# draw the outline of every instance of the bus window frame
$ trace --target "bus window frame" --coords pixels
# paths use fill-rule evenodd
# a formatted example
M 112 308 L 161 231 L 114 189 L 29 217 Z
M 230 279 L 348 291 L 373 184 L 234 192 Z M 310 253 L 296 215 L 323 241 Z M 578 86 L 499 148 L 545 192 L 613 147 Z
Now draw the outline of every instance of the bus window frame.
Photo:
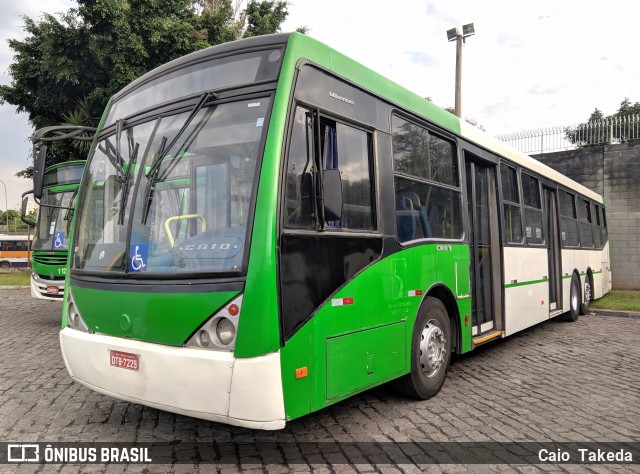
M 396 210 L 394 204 L 393 213 L 388 215 L 392 218 L 394 231 L 392 235 L 402 249 L 427 242 L 437 242 L 458 243 L 466 241 L 468 235 L 466 210 L 463 192 L 464 171 L 461 162 L 462 150 L 468 147 L 461 145 L 459 137 L 435 126 L 422 119 L 394 106 L 391 110 L 388 120 L 388 131 L 391 147 L 389 157 L 389 176 L 393 181 L 392 191 L 394 199 L 396 195 L 395 182 L 396 177 L 447 190 L 457 192 L 460 209 L 459 213 L 461 233 L 461 237 L 456 239 L 437 237 L 424 237 L 403 242 L 398 239 L 396 224 Z M 426 130 L 429 135 L 433 135 L 452 144 L 457 170 L 457 187 L 448 184 L 401 172 L 395 171 L 395 158 L 393 152 L 393 120 L 394 116 Z
M 520 175 L 521 167 L 507 160 L 500 159 L 498 165 L 498 191 L 499 205 L 501 206 L 500 213 L 501 220 L 500 223 L 500 231 L 502 243 L 503 246 L 526 247 L 526 242 L 524 228 L 523 207 L 523 199 L 521 181 Z M 504 208 L 505 204 L 518 208 L 520 212 L 520 222 L 521 240 L 518 242 L 507 241 L 504 233 L 506 218 Z M 516 175 L 516 191 L 518 195 L 519 202 L 515 203 L 505 200 L 503 195 L 501 166 L 506 166 L 513 169 Z
M 593 215 L 592 211 L 593 201 L 580 194 L 576 194 L 576 198 L 582 201 L 580 204 L 587 204 L 587 214 L 586 218 L 581 217 L 579 209 L 581 209 L 577 205 L 579 201 L 576 200 L 576 207 L 578 226 L 580 244 L 580 248 L 583 249 L 591 250 L 596 248 L 593 236 L 593 232 L 594 222 Z M 589 227 L 591 231 L 591 245 L 587 246 L 584 242 L 583 237 L 582 225 L 584 225 L 589 223 Z
M 285 143 L 280 175 L 279 192 L 278 192 L 280 204 L 278 214 L 279 234 L 310 233 L 336 234 L 341 235 L 350 234 L 359 235 L 380 236 L 382 227 L 380 222 L 379 205 L 380 192 L 378 167 L 379 161 L 376 136 L 377 129 L 314 104 L 295 99 L 291 103 L 287 115 L 287 126 L 285 130 Z M 318 137 L 320 123 L 324 119 L 338 123 L 365 132 L 370 138 L 368 145 L 370 181 L 371 185 L 371 205 L 372 229 L 332 228 L 326 228 L 324 223 L 318 223 L 318 217 L 315 218 L 316 223 L 312 223 L 310 227 L 288 227 L 285 221 L 286 195 L 286 180 L 296 111 L 299 107 L 313 114 L 313 142 L 311 146 L 313 155 L 312 159 L 315 168 L 319 165 L 321 144 Z M 313 189 L 313 210 L 319 214 L 320 195 L 318 191 L 321 182 L 318 178 L 318 173 L 313 173 L 314 184 Z
M 537 181 L 538 195 L 540 208 L 536 208 L 525 204 L 524 196 L 524 189 L 522 176 L 519 177 L 519 183 L 522 197 L 521 204 L 523 212 L 522 215 L 522 223 L 524 228 L 526 229 L 525 216 L 526 211 L 528 210 L 540 213 L 542 221 L 541 225 L 541 229 L 543 233 L 541 243 L 530 243 L 527 239 L 526 233 L 523 233 L 523 238 L 527 247 L 539 248 L 548 246 L 547 245 L 548 232 L 545 225 L 545 217 L 543 201 L 542 183 L 541 182 L 540 176 L 528 170 L 521 168 L 520 171 L 520 175 L 525 175 Z

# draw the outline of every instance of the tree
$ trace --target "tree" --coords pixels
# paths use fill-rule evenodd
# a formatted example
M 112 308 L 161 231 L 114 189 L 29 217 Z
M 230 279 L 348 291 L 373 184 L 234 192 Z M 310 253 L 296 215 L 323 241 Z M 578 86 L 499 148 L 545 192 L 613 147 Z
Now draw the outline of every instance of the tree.
M 286 0 L 267 1 L 249 0 L 212 0 L 77 0 L 78 6 L 58 15 L 44 14 L 39 21 L 23 16 L 27 37 L 23 40 L 9 39 L 9 46 L 14 52 L 14 61 L 9 67 L 12 84 L 0 86 L 0 104 L 7 103 L 17 106 L 17 112 L 26 112 L 35 129 L 50 125 L 69 124 L 96 126 L 110 97 L 128 83 L 150 70 L 173 59 L 203 48 L 240 38 L 278 32 L 288 13 Z M 49 147 L 47 165 L 74 159 L 83 159 L 86 153 L 66 142 L 59 142 Z M 31 177 L 31 167 L 18 173 L 18 176 Z
M 22 232 L 26 231 L 29 227 L 20 218 L 20 212 L 14 209 L 10 209 L 7 211 L 0 211 L 0 229 L 5 230 L 8 232 Z M 34 210 L 26 216 L 30 220 L 35 221 L 37 217 L 37 211 Z
M 632 104 L 628 97 L 621 102 L 619 109 L 613 115 L 606 116 L 597 108 L 592 112 L 587 122 L 565 129 L 565 136 L 567 140 L 581 148 L 592 147 L 607 144 L 616 143 L 620 143 L 640 137 L 640 121 L 637 116 L 640 116 L 640 101 Z

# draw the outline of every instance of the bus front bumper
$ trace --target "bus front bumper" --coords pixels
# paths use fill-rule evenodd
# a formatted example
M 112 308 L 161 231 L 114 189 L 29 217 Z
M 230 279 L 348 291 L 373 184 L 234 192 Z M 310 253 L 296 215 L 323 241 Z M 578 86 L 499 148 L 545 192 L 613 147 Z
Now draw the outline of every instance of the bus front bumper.
M 231 352 L 168 346 L 78 331 L 67 327 L 60 331 L 61 348 L 67 370 L 73 379 L 95 391 L 118 399 L 188 416 L 244 427 L 269 430 L 282 429 L 285 424 L 284 404 L 281 377 L 279 352 L 248 359 L 235 358 Z M 110 350 L 138 355 L 139 369 L 133 370 L 112 366 L 110 362 Z
M 56 301 L 62 301 L 64 293 L 64 280 L 46 280 L 37 275 L 32 272 L 30 281 L 31 291 L 31 297 L 38 299 L 44 299 Z

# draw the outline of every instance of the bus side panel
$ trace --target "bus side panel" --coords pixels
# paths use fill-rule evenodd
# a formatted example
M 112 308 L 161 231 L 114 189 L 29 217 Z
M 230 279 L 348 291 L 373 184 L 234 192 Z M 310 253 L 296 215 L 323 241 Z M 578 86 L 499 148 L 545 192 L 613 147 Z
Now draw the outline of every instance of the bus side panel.
M 312 320 L 300 329 L 284 346 L 281 350 L 281 367 L 286 419 L 289 420 L 302 416 L 311 412 L 311 402 L 312 384 L 317 383 L 316 370 L 316 364 L 312 357 L 312 345 L 314 334 L 314 321 Z
M 381 260 L 368 267 L 341 288 L 318 308 L 311 319 L 286 342 L 282 352 L 282 374 L 286 416 L 291 419 L 322 408 L 354 394 L 408 373 L 411 366 L 410 352 L 415 318 L 420 304 L 432 286 L 439 283 L 455 296 L 455 262 L 458 262 L 458 289 L 468 291 L 468 247 L 464 245 L 444 245 L 440 251 L 436 244 L 411 247 Z M 470 350 L 471 330 L 464 325 L 464 315 L 469 313 L 469 297 L 460 300 L 462 336 L 462 351 Z M 305 368 L 307 375 L 296 380 L 296 370 Z
M 464 323 L 468 314 L 470 322 L 471 316 L 471 297 L 470 274 L 470 251 L 468 246 L 464 245 L 435 245 L 436 253 L 435 251 L 437 274 L 437 281 L 447 285 L 456 301 L 458 310 L 460 335 L 458 353 L 464 353 L 472 350 L 472 325 Z
M 504 247 L 505 322 L 505 332 L 507 336 L 545 320 L 549 318 L 549 289 L 548 272 L 547 248 Z

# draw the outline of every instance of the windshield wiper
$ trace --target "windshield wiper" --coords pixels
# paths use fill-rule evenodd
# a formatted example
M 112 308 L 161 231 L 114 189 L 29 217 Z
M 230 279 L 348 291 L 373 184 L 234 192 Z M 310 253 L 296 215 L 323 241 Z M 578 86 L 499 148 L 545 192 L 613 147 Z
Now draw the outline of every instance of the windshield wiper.
M 165 157 L 165 150 L 168 151 L 176 144 L 178 140 L 188 127 L 197 114 L 208 100 L 214 99 L 218 96 L 212 92 L 207 92 L 202 95 L 169 145 L 165 148 L 164 144 L 166 143 L 166 137 L 164 137 L 158 152 L 155 156 L 150 168 L 146 174 L 149 177 L 156 172 Z M 176 153 L 173 157 L 173 160 L 180 154 Z
M 154 195 L 153 191 L 156 181 L 163 181 L 171 167 L 168 165 L 162 176 L 158 180 L 158 173 L 163 160 L 167 155 L 164 154 L 172 148 L 187 129 L 193 120 L 199 112 L 208 101 L 218 96 L 213 92 L 205 92 L 200 98 L 191 111 L 189 115 L 168 146 L 166 145 L 167 137 L 163 136 L 158 150 L 153 160 L 149 169 L 146 173 L 147 181 L 144 198 L 143 200 L 144 204 L 142 216 L 142 225 L 146 224 L 148 215 Z M 182 144 L 175 154 L 170 159 L 170 163 L 180 157 L 187 145 L 187 140 L 184 140 Z
M 74 199 L 75 199 L 77 195 L 79 190 L 79 185 L 74 191 L 69 201 L 69 207 L 63 219 L 68 221 L 74 209 Z
M 153 195 L 153 187 L 160 166 L 152 166 L 147 174 L 147 182 L 146 184 L 143 202 L 142 218 L 141 223 L 145 226 Z M 154 165 L 160 161 L 159 157 L 163 155 L 167 138 L 166 136 L 163 136 L 160 143 L 159 148 L 152 162 L 153 165 Z
M 132 150 L 130 145 L 130 153 L 129 162 L 126 173 L 123 178 L 123 187 L 121 191 L 121 197 L 118 223 L 121 225 L 124 223 L 124 217 L 126 205 L 128 198 L 129 191 L 131 187 L 131 175 L 132 169 L 135 165 L 137 159 L 139 147 L 139 143 L 136 143 Z

